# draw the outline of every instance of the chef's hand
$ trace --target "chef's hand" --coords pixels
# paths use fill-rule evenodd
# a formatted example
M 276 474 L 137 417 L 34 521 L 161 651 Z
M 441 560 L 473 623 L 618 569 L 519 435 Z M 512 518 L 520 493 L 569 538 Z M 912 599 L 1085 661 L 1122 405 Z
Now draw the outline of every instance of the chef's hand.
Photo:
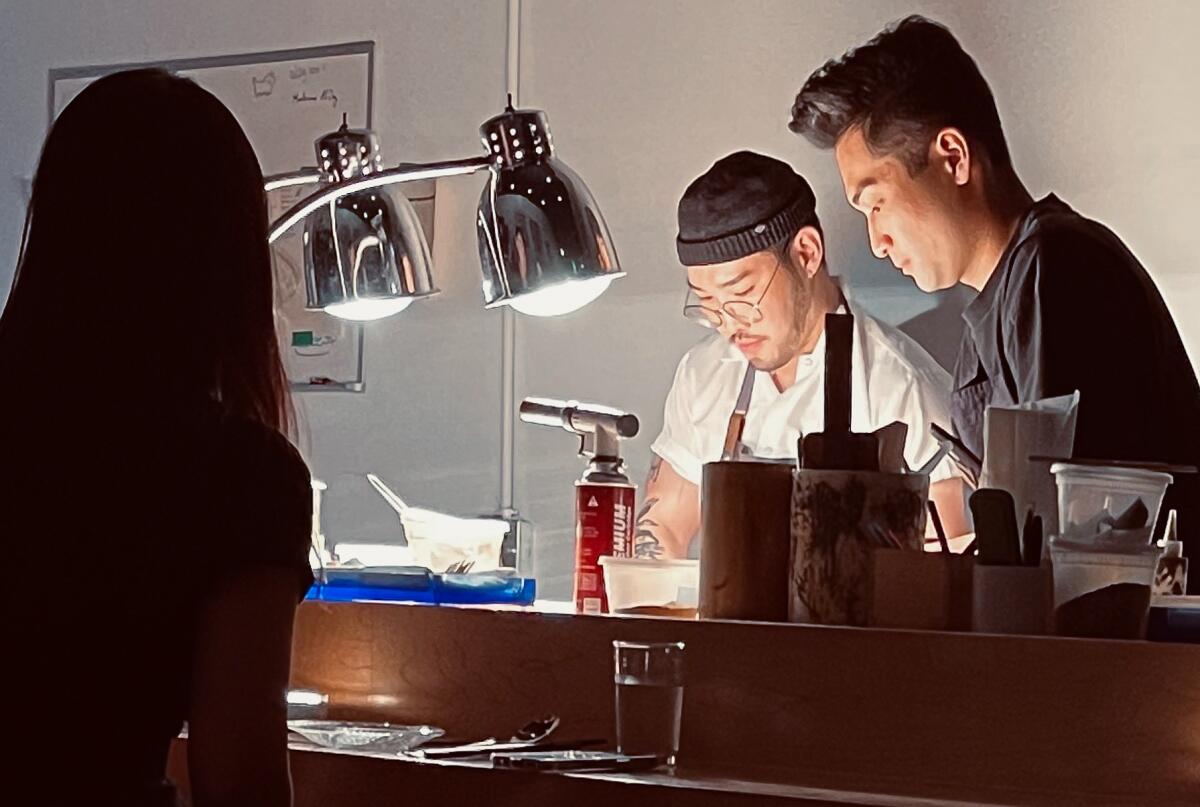
M 929 498 L 936 506 L 947 538 L 952 540 L 970 532 L 970 527 L 966 518 L 966 497 L 968 490 L 963 479 L 955 477 L 934 482 L 930 487 Z M 932 535 L 933 524 L 929 523 L 927 532 Z
M 644 500 L 636 522 L 634 544 L 635 556 L 647 558 L 687 558 L 689 545 L 699 530 L 700 522 L 700 498 L 698 486 L 679 475 L 671 465 L 655 454 L 644 490 Z

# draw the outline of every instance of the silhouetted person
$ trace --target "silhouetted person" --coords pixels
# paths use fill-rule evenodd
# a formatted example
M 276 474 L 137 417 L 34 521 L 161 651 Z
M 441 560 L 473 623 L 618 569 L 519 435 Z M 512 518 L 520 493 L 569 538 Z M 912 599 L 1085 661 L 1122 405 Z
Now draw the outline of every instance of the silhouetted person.
M 51 129 L 37 170 L 18 269 L 0 324 L 0 469 L 0 530 L 6 546 L 4 641 L 11 772 L 3 788 L 21 804 L 172 805 L 175 790 L 163 780 L 169 744 L 187 720 L 189 777 L 195 805 L 290 803 L 285 714 L 293 615 L 312 578 L 307 559 L 312 504 L 307 467 L 287 438 L 292 413 L 273 326 L 271 263 L 261 171 L 250 143 L 227 108 L 193 82 L 150 69 L 99 78 L 68 105 Z

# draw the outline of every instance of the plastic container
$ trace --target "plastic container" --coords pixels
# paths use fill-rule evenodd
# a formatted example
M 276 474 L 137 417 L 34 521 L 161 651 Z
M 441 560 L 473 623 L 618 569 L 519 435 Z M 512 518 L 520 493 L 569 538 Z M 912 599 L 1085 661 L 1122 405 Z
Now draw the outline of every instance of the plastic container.
M 483 518 L 471 519 L 437 514 L 410 508 L 401 518 L 410 551 L 410 562 L 440 574 L 459 564 L 470 564 L 470 572 L 483 572 L 494 571 L 500 567 L 501 548 L 510 525 L 504 520 Z
M 436 604 L 444 605 L 497 604 L 518 605 L 532 605 L 536 597 L 536 580 L 532 578 L 485 573 L 433 575 Z
M 610 611 L 614 613 L 672 617 L 692 619 L 696 617 L 698 606 L 699 576 L 699 560 L 663 560 L 602 556 L 599 563 L 604 569 L 605 586 Z
M 1136 546 L 1151 544 L 1153 530 L 1167 486 L 1174 480 L 1170 474 L 1148 470 L 1056 462 L 1051 467 L 1058 489 L 1059 534 L 1066 540 L 1077 543 L 1083 542 L 1104 545 Z M 1139 498 L 1146 511 L 1145 518 L 1133 518 L 1133 526 L 1123 527 L 1120 523 L 1122 514 L 1133 513 Z
M 382 572 L 367 570 L 336 570 L 329 572 L 328 582 L 311 586 L 306 599 L 333 602 L 385 601 L 441 605 L 493 604 L 525 606 L 534 604 L 537 588 L 535 579 L 495 573 L 436 575 L 422 569 L 417 573 L 408 569 L 406 573 Z
M 1160 551 L 1155 545 L 1140 546 L 1129 551 L 1103 551 L 1055 538 L 1051 544 L 1054 586 L 1054 630 L 1058 635 L 1100 638 L 1144 639 L 1154 576 Z

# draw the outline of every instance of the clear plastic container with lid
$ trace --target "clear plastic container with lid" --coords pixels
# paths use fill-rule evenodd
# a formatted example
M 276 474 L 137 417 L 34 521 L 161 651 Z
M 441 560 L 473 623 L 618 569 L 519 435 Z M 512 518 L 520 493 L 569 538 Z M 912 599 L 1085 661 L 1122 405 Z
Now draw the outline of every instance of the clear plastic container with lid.
M 610 612 L 616 613 L 685 618 L 695 618 L 698 609 L 699 561 L 683 559 L 650 559 L 603 556 L 599 561 L 604 570 L 604 581 Z
M 1150 544 L 1154 528 L 1167 486 L 1174 480 L 1169 473 L 1137 468 L 1057 462 L 1050 466 L 1058 487 L 1059 532 L 1062 538 L 1074 544 L 1086 543 L 1101 546 L 1141 546 Z

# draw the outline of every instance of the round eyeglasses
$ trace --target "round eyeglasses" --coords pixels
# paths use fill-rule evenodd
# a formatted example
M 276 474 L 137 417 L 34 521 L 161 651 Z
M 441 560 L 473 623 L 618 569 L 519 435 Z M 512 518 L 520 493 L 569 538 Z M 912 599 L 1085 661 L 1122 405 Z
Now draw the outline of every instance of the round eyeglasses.
M 725 315 L 740 326 L 750 326 L 760 322 L 763 316 L 760 306 L 781 266 L 781 261 L 777 260 L 773 271 L 758 300 L 752 303 L 747 300 L 735 300 L 724 303 L 719 309 L 713 309 L 697 304 L 684 302 L 683 315 L 689 320 L 706 328 L 717 329 L 723 327 Z M 688 300 L 692 298 L 692 292 L 689 288 Z

